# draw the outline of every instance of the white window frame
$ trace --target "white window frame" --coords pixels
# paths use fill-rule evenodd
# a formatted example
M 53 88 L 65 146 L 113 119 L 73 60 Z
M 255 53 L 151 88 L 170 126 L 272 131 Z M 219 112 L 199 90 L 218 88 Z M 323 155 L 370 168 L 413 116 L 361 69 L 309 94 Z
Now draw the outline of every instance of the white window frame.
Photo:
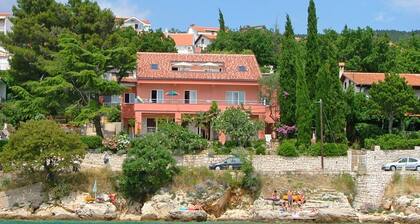
M 164 93 L 163 89 L 152 89 L 150 92 L 150 102 L 153 103 L 160 104 L 164 103 Z M 158 92 L 156 94 L 156 102 L 153 102 L 152 96 L 152 92 L 154 91 Z M 160 96 L 162 97 L 159 97 Z
M 246 92 L 244 91 L 226 91 L 225 96 L 227 104 L 237 105 L 244 104 L 245 104 L 246 100 Z M 241 96 L 242 94 L 242 98 Z
M 135 103 L 136 95 L 135 93 L 126 93 L 124 95 L 124 104 L 133 104 Z M 128 94 L 129 96 L 129 102 L 126 102 L 126 95 Z
M 197 90 L 185 90 L 184 93 L 184 95 L 186 91 L 189 91 L 189 103 L 187 104 L 197 104 L 198 98 L 198 94 Z M 195 93 L 195 98 L 190 97 L 193 95 L 190 93 Z M 185 100 L 185 95 L 184 98 Z

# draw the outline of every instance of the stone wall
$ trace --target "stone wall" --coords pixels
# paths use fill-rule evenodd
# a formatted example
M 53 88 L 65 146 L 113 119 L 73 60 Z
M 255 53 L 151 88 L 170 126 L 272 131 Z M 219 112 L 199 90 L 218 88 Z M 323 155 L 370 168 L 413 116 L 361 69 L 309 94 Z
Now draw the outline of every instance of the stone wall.
M 418 146 L 416 149 L 412 150 L 381 150 L 367 151 L 366 154 L 366 165 L 367 171 L 368 173 L 381 171 L 382 164 L 383 165 L 387 163 L 392 162 L 402 157 L 412 157 L 419 158 L 420 160 L 420 149 Z
M 100 153 L 88 153 L 82 162 L 81 167 L 82 169 L 101 168 L 108 166 L 114 171 L 121 171 L 123 162 L 126 157 L 126 155 L 122 155 L 120 156 L 115 154 L 111 155 L 110 156 L 109 164 L 105 165 L 103 160 L 104 156 L 104 154 Z

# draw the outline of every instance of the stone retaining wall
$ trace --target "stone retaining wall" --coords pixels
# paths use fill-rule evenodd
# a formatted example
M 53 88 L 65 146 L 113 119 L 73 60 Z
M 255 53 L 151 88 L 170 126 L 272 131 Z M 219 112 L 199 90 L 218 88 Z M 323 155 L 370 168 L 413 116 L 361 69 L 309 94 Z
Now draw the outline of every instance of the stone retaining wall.
M 366 154 L 366 164 L 367 172 L 373 172 L 380 171 L 382 166 L 387 163 L 389 163 L 394 161 L 402 157 L 412 157 L 419 158 L 420 160 L 420 148 L 417 147 L 415 150 L 383 150 L 367 151 Z
M 275 155 L 255 155 L 253 158 L 253 165 L 257 171 L 264 173 L 278 173 L 294 171 L 295 172 L 316 172 L 321 171 L 321 157 L 297 157 L 293 158 L 289 157 L 283 157 Z M 366 151 L 365 155 L 359 155 L 365 157 L 367 173 L 380 171 L 383 164 L 393 161 L 404 156 L 408 156 L 420 158 L 420 149 L 414 150 L 386 150 Z M 213 163 L 220 162 L 230 156 L 226 155 L 219 155 L 209 156 L 206 154 L 201 154 L 199 155 L 188 155 L 176 157 L 177 164 L 181 166 L 198 167 L 202 166 L 206 167 Z M 351 166 L 353 157 L 350 150 L 348 156 L 332 157 L 328 157 L 324 158 L 324 171 L 332 173 L 349 172 L 354 171 Z M 95 168 L 104 167 L 103 158 L 103 154 L 88 153 L 86 156 L 82 164 L 82 168 Z M 120 170 L 123 162 L 126 156 L 111 155 L 109 165 L 112 170 Z

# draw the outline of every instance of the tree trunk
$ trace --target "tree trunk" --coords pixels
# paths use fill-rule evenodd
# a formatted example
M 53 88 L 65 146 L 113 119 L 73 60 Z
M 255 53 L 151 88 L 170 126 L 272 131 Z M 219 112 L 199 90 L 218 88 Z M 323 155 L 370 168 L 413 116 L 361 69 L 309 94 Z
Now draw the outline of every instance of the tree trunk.
M 101 124 L 101 116 L 97 115 L 99 116 L 95 116 L 93 120 L 93 121 L 95 128 L 97 136 L 100 136 L 101 138 L 105 137 L 103 135 Z
M 392 130 L 394 118 L 395 117 L 391 116 L 388 118 L 388 131 L 391 135 L 392 131 Z

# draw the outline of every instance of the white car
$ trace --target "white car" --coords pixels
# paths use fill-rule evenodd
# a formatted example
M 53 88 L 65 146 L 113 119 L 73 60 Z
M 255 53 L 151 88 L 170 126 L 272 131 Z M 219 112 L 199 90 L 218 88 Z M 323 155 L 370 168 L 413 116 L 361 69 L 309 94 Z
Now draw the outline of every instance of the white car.
M 403 157 L 393 162 L 385 164 L 382 166 L 382 170 L 389 171 L 389 170 L 393 171 L 402 169 L 404 166 L 406 170 L 411 170 L 420 171 L 420 159 L 411 157 Z

